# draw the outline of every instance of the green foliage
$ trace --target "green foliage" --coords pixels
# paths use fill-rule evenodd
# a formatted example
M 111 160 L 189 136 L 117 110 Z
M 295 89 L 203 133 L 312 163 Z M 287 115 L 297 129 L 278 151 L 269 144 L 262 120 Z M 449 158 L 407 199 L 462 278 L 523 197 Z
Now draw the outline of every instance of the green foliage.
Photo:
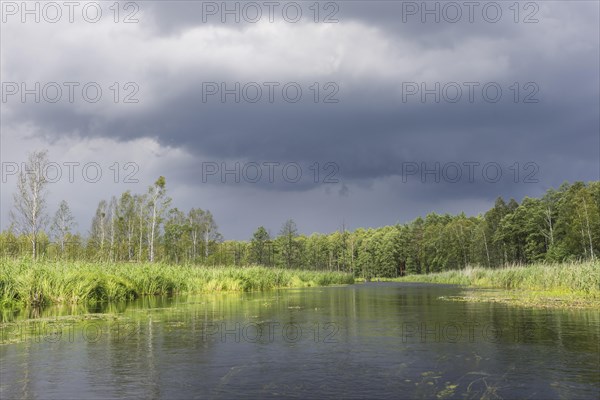
M 12 304 L 43 305 L 53 303 L 81 303 L 131 299 L 145 295 L 169 295 L 185 293 L 199 293 L 217 291 L 253 291 L 277 288 L 318 286 L 334 284 L 350 284 L 354 282 L 353 276 L 348 273 L 306 271 L 269 268 L 254 266 L 245 268 L 235 267 L 201 267 L 190 265 L 172 265 L 157 263 L 118 263 L 62 262 L 32 262 L 26 259 L 5 259 L 1 261 L 0 276 L 0 304 Z
M 166 196 L 164 179 L 159 178 L 145 195 L 133 195 L 127 192 L 109 201 L 101 201 L 93 221 L 90 237 L 86 240 L 77 235 L 65 233 L 66 240 L 60 245 L 50 244 L 45 232 L 38 232 L 36 241 L 38 258 L 50 260 L 80 260 L 104 262 L 144 261 L 149 260 L 178 264 L 226 265 L 245 266 L 257 264 L 273 268 L 279 268 L 347 272 L 359 277 L 397 277 L 404 266 L 408 275 L 463 269 L 470 264 L 494 268 L 515 264 L 523 265 L 546 262 L 568 262 L 599 259 L 600 255 L 600 182 L 564 184 L 557 189 L 550 189 L 539 199 L 526 197 L 519 203 L 512 198 L 507 202 L 499 197 L 492 208 L 482 215 L 474 216 L 431 213 L 405 224 L 349 231 L 344 228 L 329 234 L 300 235 L 294 220 L 289 220 L 284 223 L 277 237 L 272 238 L 265 227 L 259 227 L 248 241 L 223 241 L 211 212 L 194 207 L 187 214 L 176 208 L 162 210 L 170 201 Z M 31 236 L 17 235 L 10 229 L 0 234 L 0 256 L 18 258 L 31 252 Z
M 251 250 L 250 258 L 250 262 L 262 265 L 270 265 L 271 261 L 269 257 L 270 245 L 270 236 L 266 229 L 261 225 L 254 233 L 251 242 L 250 246 Z
M 594 260 L 593 262 L 549 264 L 538 263 L 528 266 L 512 266 L 494 269 L 475 267 L 468 267 L 461 270 L 449 271 L 427 275 L 415 275 L 399 279 L 405 281 L 456 284 L 485 287 L 492 287 L 506 289 L 518 289 L 532 291 L 559 291 L 577 293 L 587 297 L 600 298 L 600 262 Z

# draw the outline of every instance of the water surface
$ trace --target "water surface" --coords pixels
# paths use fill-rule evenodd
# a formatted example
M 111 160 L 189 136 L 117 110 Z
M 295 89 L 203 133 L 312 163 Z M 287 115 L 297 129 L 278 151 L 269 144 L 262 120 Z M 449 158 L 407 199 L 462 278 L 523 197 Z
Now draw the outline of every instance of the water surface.
M 0 399 L 65 399 L 148 398 L 164 399 L 225 398 L 323 398 L 478 398 L 587 399 L 600 397 L 599 355 L 600 319 L 597 310 L 542 310 L 490 303 L 446 302 L 439 297 L 460 295 L 462 289 L 454 286 L 398 283 L 368 283 L 350 286 L 280 290 L 260 293 L 217 294 L 169 298 L 146 298 L 127 304 L 110 304 L 91 309 L 67 307 L 53 307 L 42 311 L 30 310 L 16 315 L 4 313 L 0 351 Z

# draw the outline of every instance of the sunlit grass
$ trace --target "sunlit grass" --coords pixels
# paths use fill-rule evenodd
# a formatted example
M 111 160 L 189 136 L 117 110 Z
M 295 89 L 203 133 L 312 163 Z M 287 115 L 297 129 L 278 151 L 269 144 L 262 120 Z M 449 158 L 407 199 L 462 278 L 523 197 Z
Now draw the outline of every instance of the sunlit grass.
M 354 282 L 352 275 L 345 273 L 278 269 L 255 266 L 242 268 L 229 266 L 213 267 L 184 266 L 155 263 L 134 264 L 130 263 L 54 262 L 34 262 L 23 260 L 0 259 L 0 304 L 10 304 L 37 305 L 127 300 L 146 295 L 167 295 L 227 291 L 257 291 L 277 288 L 321 286 L 336 284 L 350 284 Z
M 492 287 L 508 289 L 547 290 L 560 290 L 575 291 L 593 294 L 600 294 L 600 261 L 592 262 L 553 264 L 536 264 L 528 266 L 512 266 L 494 269 L 475 267 L 468 267 L 464 269 L 426 275 L 411 275 L 400 279 L 404 281 L 460 284 L 483 287 Z
M 560 298 L 573 302 L 583 298 L 588 299 L 600 300 L 600 261 L 590 262 L 554 264 L 536 264 L 528 266 L 510 266 L 502 268 L 493 269 L 474 267 L 425 275 L 412 275 L 394 280 L 409 282 L 419 282 L 466 285 L 474 287 L 495 288 L 520 291 L 520 297 L 528 297 L 532 300 L 543 301 L 554 298 Z

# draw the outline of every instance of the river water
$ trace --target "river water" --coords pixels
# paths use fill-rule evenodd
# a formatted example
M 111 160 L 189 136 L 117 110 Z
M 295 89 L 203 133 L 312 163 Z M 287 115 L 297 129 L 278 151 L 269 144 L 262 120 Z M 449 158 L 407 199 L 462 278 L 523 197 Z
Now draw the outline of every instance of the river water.
M 439 298 L 462 294 L 457 286 L 397 283 L 368 283 L 347 286 L 280 290 L 257 293 L 237 293 L 167 298 L 145 298 L 126 304 L 107 304 L 94 309 L 59 307 L 2 315 L 0 355 L 0 399 L 80 399 L 139 398 L 159 399 L 250 398 L 407 398 L 466 399 L 474 398 L 587 399 L 600 398 L 600 316 L 597 310 L 533 309 L 502 304 L 454 302 Z

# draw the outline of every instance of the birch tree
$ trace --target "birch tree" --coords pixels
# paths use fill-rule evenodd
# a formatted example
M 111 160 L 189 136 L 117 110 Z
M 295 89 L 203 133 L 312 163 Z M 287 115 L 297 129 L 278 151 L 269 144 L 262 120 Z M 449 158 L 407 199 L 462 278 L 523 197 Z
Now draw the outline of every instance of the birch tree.
M 111 261 L 115 262 L 115 253 L 116 231 L 116 225 L 117 217 L 116 213 L 117 209 L 117 201 L 115 196 L 112 196 L 108 208 L 108 216 L 107 220 L 109 226 L 109 230 L 108 230 L 110 242 L 109 257 Z
M 149 261 L 153 263 L 155 256 L 155 243 L 159 228 L 163 218 L 164 213 L 171 203 L 171 199 L 166 194 L 166 179 L 161 175 L 154 184 L 148 188 L 148 205 L 150 212 L 150 221 L 148 234 L 149 250 Z
M 130 191 L 126 191 L 121 196 L 118 203 L 116 211 L 117 222 L 118 226 L 119 236 L 125 239 L 127 251 L 127 260 L 132 262 L 134 255 L 134 250 L 133 245 L 135 226 L 135 200 Z
M 203 213 L 202 217 L 202 221 L 201 225 L 203 230 L 204 244 L 205 258 L 208 258 L 210 245 L 211 243 L 218 242 L 222 241 L 222 236 L 218 231 L 218 227 L 215 221 L 211 212 L 207 210 Z
M 195 261 L 198 256 L 197 251 L 201 238 L 204 232 L 202 224 L 204 220 L 204 210 L 192 208 L 189 212 L 187 217 L 188 221 L 189 230 L 191 245 L 191 259 Z
M 51 229 L 54 235 L 55 240 L 60 244 L 61 252 L 64 255 L 65 248 L 65 244 L 72 230 L 76 224 L 68 204 L 65 200 L 62 200 L 56 213 L 54 217 L 53 222 Z
M 18 176 L 17 185 L 17 191 L 14 195 L 14 210 L 11 210 L 10 217 L 14 225 L 20 233 L 27 236 L 31 244 L 31 254 L 34 260 L 37 256 L 37 250 L 38 236 L 47 224 L 48 220 L 45 210 L 46 206 L 46 198 L 47 194 L 46 187 L 48 183 L 44 173 L 45 168 L 48 164 L 47 151 L 35 151 L 29 155 L 27 162 L 23 164 Z
M 98 205 L 96 211 L 95 215 L 92 221 L 92 225 L 90 239 L 95 245 L 99 247 L 100 255 L 103 256 L 104 249 L 106 241 L 108 228 L 108 222 L 109 214 L 107 202 L 105 200 L 101 200 Z
M 145 206 L 146 202 L 146 195 L 135 195 L 134 198 L 135 210 L 137 226 L 138 250 L 138 262 L 141 262 L 142 258 L 143 248 L 143 240 L 144 234 L 146 230 L 145 228 L 146 224 L 147 210 Z

